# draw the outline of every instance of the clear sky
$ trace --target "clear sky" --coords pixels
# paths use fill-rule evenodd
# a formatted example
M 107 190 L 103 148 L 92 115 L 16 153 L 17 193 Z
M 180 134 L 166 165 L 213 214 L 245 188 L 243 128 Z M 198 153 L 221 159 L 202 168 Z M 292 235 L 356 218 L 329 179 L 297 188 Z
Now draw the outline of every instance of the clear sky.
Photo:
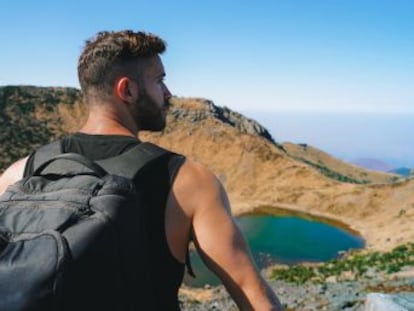
M 251 115 L 276 115 L 280 112 L 318 114 L 322 113 L 363 115 L 382 114 L 414 115 L 414 0 L 241 0 L 235 1 L 213 0 L 206 1 L 184 0 L 167 1 L 133 0 L 116 1 L 60 0 L 16 0 L 12 1 L 2 0 L 0 4 L 0 85 L 25 84 L 44 86 L 77 86 L 76 62 L 84 42 L 98 31 L 127 29 L 144 30 L 156 33 L 167 41 L 168 49 L 163 58 L 167 74 L 166 81 L 172 92 L 179 96 L 208 98 L 220 105 Z M 280 140 L 295 138 L 305 141 L 312 129 L 303 120 L 303 127 L 288 133 Z M 394 128 L 387 136 L 400 136 L 405 134 Z M 337 133 L 324 128 L 321 134 L 333 137 Z M 364 125 L 363 130 L 378 134 L 378 129 Z M 324 150 L 323 139 L 310 142 Z M 405 133 L 406 143 L 414 142 L 409 133 Z M 404 156 L 414 158 L 414 152 Z M 350 137 L 345 138 L 350 141 L 359 137 Z M 271 131 L 274 124 L 269 123 Z

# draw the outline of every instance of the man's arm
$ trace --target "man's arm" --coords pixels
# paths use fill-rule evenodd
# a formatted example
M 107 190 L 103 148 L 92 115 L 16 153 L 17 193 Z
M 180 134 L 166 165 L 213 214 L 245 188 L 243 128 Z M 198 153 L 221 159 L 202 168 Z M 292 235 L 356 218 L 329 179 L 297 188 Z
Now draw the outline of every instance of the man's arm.
M 15 162 L 10 166 L 6 169 L 0 177 L 0 195 L 4 193 L 8 186 L 16 182 L 22 178 L 24 173 L 24 170 L 28 157 L 26 157 Z
M 282 310 L 282 306 L 273 291 L 261 276 L 253 261 L 248 247 L 231 214 L 229 201 L 223 186 L 213 174 L 203 166 L 186 161 L 180 172 L 180 186 L 175 193 L 178 203 L 187 210 L 191 210 L 192 218 L 192 235 L 197 248 L 206 265 L 220 278 L 231 296 L 241 310 Z

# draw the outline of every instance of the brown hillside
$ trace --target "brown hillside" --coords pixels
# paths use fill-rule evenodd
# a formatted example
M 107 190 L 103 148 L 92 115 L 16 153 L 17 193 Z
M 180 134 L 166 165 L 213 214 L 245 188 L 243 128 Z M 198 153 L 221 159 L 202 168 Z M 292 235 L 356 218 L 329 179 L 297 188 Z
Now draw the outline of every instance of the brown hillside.
M 360 232 L 367 241 L 368 247 L 375 249 L 388 249 L 396 245 L 414 241 L 414 226 L 409 226 L 414 217 L 414 179 L 388 184 L 374 184 L 368 185 L 344 183 L 321 174 L 320 169 L 297 160 L 287 154 L 283 147 L 274 142 L 268 132 L 256 122 L 228 109 L 215 106 L 212 102 L 198 99 L 176 99 L 168 117 L 168 126 L 163 133 L 143 133 L 139 136 L 144 140 L 152 141 L 172 150 L 185 154 L 189 158 L 207 165 L 220 179 L 227 188 L 232 204 L 233 212 L 237 215 L 254 212 L 301 214 L 339 223 Z M 34 147 L 60 135 L 77 129 L 81 124 L 85 114 L 80 101 L 80 94 L 78 90 L 58 88 L 50 89 L 28 87 L 2 87 L 0 91 L 0 146 L 3 157 L 2 167 L 30 152 Z M 324 163 L 328 166 L 327 159 L 320 159 Z M 315 158 L 317 164 L 319 159 Z
M 48 88 L 29 86 L 8 86 L 0 88 L 0 172 L 7 166 L 17 159 L 25 156 L 33 150 L 33 148 L 45 143 L 67 132 L 75 131 L 79 125 L 79 121 L 85 113 L 80 101 L 81 95 L 79 90 L 72 88 Z

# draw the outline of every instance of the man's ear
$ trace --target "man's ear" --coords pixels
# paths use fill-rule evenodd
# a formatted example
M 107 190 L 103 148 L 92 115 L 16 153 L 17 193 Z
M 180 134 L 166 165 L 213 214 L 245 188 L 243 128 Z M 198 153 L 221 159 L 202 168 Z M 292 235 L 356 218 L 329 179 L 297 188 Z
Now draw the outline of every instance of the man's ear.
M 119 79 L 118 80 L 115 85 L 115 94 L 123 101 L 129 103 L 135 103 L 139 95 L 139 89 L 137 83 L 127 77 L 123 77 Z

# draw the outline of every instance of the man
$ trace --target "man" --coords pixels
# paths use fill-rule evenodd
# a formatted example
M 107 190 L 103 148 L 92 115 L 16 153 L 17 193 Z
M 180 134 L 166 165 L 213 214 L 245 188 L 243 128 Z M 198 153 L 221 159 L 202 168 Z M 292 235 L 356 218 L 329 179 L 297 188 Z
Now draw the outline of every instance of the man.
M 171 152 L 168 157 L 147 170 L 146 177 L 136 181 L 151 207 L 147 214 L 151 230 L 151 258 L 156 267 L 152 272 L 159 298 L 157 310 L 178 310 L 177 292 L 181 284 L 188 251 L 188 243 L 193 240 L 205 263 L 222 281 L 226 288 L 241 310 L 281 310 L 282 308 L 276 296 L 260 275 L 251 258 L 248 248 L 231 215 L 229 202 L 225 190 L 216 177 L 204 166 Z M 65 152 L 78 152 L 94 160 L 115 156 L 139 143 L 138 134 L 141 130 L 159 131 L 164 129 L 166 122 L 166 116 L 171 95 L 164 82 L 165 72 L 159 55 L 165 51 L 165 43 L 155 35 L 141 32 L 120 31 L 116 32 L 100 32 L 93 40 L 88 41 L 79 59 L 78 68 L 79 81 L 89 110 L 87 121 L 78 133 L 69 136 L 64 139 L 63 148 Z M 33 168 L 33 155 L 16 162 L 9 167 L 0 178 L 0 193 L 3 193 L 6 187 L 30 173 Z M 161 182 L 167 178 L 167 183 Z

